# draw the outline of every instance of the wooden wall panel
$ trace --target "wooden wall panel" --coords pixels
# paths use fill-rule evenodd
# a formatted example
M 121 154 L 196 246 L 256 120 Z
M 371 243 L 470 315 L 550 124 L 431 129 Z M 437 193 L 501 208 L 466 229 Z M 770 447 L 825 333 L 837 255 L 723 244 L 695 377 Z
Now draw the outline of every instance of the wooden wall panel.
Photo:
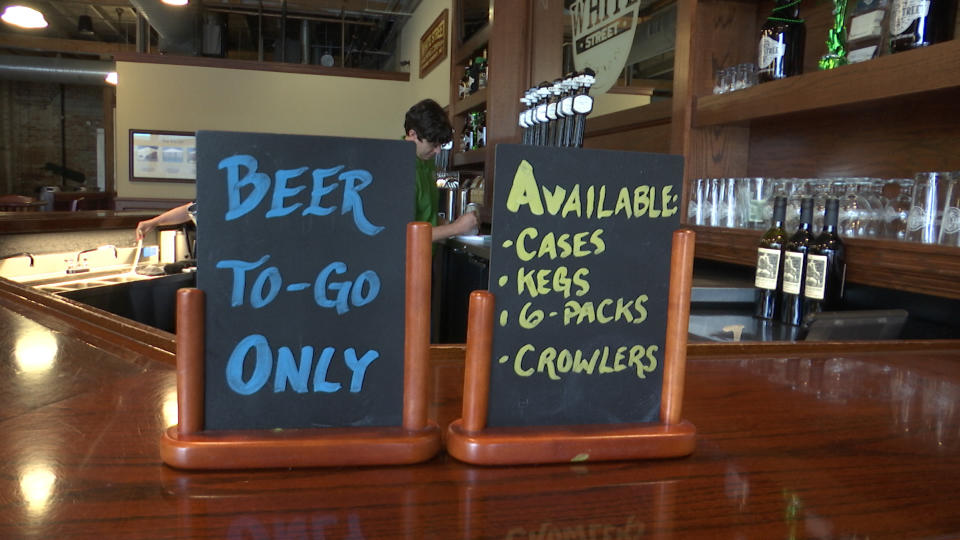
M 955 119 L 960 118 L 960 88 L 938 92 L 936 96 L 912 96 L 881 107 L 867 110 L 860 106 L 838 111 L 811 112 L 768 120 L 753 122 L 750 137 L 750 163 L 747 176 L 806 177 L 871 176 L 887 178 L 911 177 L 918 171 L 960 171 L 960 126 Z

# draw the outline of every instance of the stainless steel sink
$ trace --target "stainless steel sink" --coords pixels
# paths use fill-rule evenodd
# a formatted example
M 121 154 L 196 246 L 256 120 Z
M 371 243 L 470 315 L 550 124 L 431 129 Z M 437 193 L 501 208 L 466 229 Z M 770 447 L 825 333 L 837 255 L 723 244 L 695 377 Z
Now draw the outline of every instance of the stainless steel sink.
M 56 277 L 48 277 L 36 280 L 26 280 L 21 282 L 47 292 L 57 293 L 74 290 L 113 285 L 121 283 L 151 279 L 156 276 L 136 274 L 128 271 L 120 273 L 114 272 L 107 272 L 68 274 Z

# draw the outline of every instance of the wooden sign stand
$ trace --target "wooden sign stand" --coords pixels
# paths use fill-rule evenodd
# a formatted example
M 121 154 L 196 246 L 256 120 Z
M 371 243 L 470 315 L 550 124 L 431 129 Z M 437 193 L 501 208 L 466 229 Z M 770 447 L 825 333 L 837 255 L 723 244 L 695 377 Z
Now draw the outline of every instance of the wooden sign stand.
M 494 312 L 494 296 L 485 290 L 471 293 L 468 326 L 462 417 L 448 425 L 446 445 L 447 451 L 459 460 L 478 465 L 496 465 L 646 459 L 684 456 L 692 453 L 695 443 L 696 427 L 681 418 L 695 233 L 689 230 L 680 230 L 673 233 L 670 280 L 660 413 L 660 422 L 560 426 L 486 427 L 486 420 L 488 407 Z
M 441 449 L 440 430 L 434 423 L 428 423 L 427 416 L 431 250 L 431 228 L 429 223 L 408 223 L 406 239 L 406 286 L 403 409 L 401 426 L 320 428 L 275 430 L 249 430 L 204 432 L 204 292 L 198 289 L 183 289 L 178 292 L 177 317 L 177 368 L 178 424 L 167 429 L 161 439 L 161 457 L 165 464 L 181 469 L 232 469 L 409 464 L 429 460 Z

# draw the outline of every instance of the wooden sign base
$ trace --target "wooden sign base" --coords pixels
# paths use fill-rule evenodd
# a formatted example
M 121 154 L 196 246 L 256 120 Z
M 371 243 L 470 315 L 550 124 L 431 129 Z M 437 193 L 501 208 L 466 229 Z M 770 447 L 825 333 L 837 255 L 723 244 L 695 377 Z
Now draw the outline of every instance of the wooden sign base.
M 677 457 L 691 454 L 695 445 L 696 430 L 692 423 L 680 419 L 684 379 L 695 234 L 689 230 L 679 230 L 673 236 L 671 271 L 659 422 L 558 426 L 486 427 L 492 349 L 495 296 L 486 291 L 474 291 L 470 299 L 462 418 L 451 423 L 447 430 L 446 444 L 447 452 L 461 461 L 482 465 L 556 463 Z
M 403 413 L 401 426 L 385 427 L 348 427 L 275 430 L 203 431 L 204 349 L 204 292 L 198 289 L 178 290 L 177 317 L 177 368 L 178 424 L 167 429 L 160 440 L 161 458 L 167 465 L 184 469 L 234 469 L 407 464 L 427 461 L 441 449 L 440 429 L 427 421 L 428 358 L 429 350 L 431 227 L 426 223 L 410 223 L 407 229 L 407 241 Z

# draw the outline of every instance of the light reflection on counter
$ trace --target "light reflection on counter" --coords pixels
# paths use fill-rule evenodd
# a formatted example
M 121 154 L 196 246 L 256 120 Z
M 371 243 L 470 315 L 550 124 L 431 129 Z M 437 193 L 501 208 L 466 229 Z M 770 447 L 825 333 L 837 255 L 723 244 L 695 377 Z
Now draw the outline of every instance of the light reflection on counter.
M 178 409 L 177 392 L 176 388 L 173 388 L 164 395 L 161 405 L 161 416 L 162 426 L 165 428 L 178 424 Z
M 764 376 L 771 382 L 788 386 L 792 390 L 815 396 L 819 400 L 840 404 L 853 400 L 868 400 L 890 403 L 893 428 L 921 439 L 941 449 L 960 449 L 960 432 L 946 432 L 946 426 L 955 425 L 960 392 L 960 384 L 935 373 L 927 373 L 920 369 L 901 365 L 840 358 L 819 359 L 793 358 L 758 361 L 745 360 L 740 363 L 752 372 Z
M 15 346 L 14 355 L 18 366 L 23 373 L 29 375 L 41 375 L 47 373 L 53 367 L 58 349 L 57 340 L 48 330 L 34 330 L 19 337 Z
M 22 470 L 20 477 L 20 489 L 30 518 L 39 518 L 45 513 L 53 493 L 57 477 L 51 468 L 44 464 L 27 464 Z

